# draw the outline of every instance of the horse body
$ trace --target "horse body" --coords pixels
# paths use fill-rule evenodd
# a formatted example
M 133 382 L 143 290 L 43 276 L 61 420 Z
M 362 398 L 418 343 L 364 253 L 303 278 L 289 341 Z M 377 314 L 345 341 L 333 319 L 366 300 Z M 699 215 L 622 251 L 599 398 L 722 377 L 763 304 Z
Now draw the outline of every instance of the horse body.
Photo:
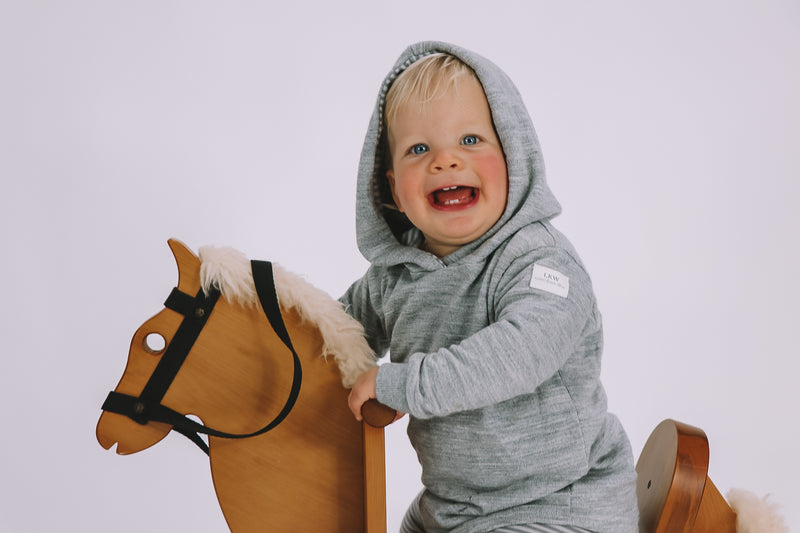
M 297 302 L 297 290 L 283 288 L 276 270 L 276 288 L 284 322 L 302 365 L 302 386 L 289 415 L 268 432 L 253 437 L 237 439 L 209 436 L 209 454 L 213 481 L 221 508 L 232 532 L 243 533 L 254 531 L 303 531 L 358 532 L 365 531 L 364 507 L 366 498 L 364 432 L 370 430 L 355 421 L 348 408 L 343 381 L 352 383 L 353 377 L 373 363 L 361 331 L 345 316 L 333 315 L 345 325 L 328 324 L 322 332 L 318 326 L 329 321 L 336 304 L 331 299 Z M 245 434 L 256 431 L 280 412 L 291 393 L 294 369 L 292 352 L 273 330 L 258 303 L 229 301 L 224 287 L 238 282 L 219 278 L 201 281 L 201 260 L 179 242 L 169 241 L 179 269 L 178 291 L 194 296 L 212 282 L 224 290 L 162 400 L 162 404 L 182 414 L 196 415 L 208 426 L 228 433 Z M 115 391 L 132 396 L 139 395 L 155 369 L 164 350 L 151 348 L 147 340 L 152 333 L 163 337 L 168 347 L 184 317 L 170 309 L 164 309 L 141 326 L 132 339 L 127 366 Z M 169 424 L 150 421 L 143 425 L 122 414 L 103 412 L 97 426 L 97 440 L 107 449 L 117 443 L 117 454 L 136 453 L 159 442 L 173 428 Z M 348 342 L 357 360 L 339 354 L 339 366 L 319 355 L 333 346 L 345 351 Z M 349 369 L 344 377 L 338 367 Z M 299 293 L 308 293 L 307 283 Z M 312 316 L 320 311 L 325 317 Z M 294 307 L 284 307 L 288 300 Z

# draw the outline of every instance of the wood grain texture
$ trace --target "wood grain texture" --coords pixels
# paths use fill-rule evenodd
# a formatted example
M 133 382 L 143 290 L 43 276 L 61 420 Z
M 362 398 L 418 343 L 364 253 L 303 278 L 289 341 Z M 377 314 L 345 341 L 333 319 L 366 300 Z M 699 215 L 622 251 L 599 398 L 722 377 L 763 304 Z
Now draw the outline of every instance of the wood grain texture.
M 736 515 L 727 502 L 713 483 L 710 478 L 707 478 L 705 487 L 701 503 L 694 526 L 693 533 L 736 533 Z
M 385 488 L 386 484 L 385 465 L 385 439 L 383 427 L 375 427 L 365 422 L 363 426 L 364 466 L 364 509 L 365 533 L 386 533 L 386 499 Z

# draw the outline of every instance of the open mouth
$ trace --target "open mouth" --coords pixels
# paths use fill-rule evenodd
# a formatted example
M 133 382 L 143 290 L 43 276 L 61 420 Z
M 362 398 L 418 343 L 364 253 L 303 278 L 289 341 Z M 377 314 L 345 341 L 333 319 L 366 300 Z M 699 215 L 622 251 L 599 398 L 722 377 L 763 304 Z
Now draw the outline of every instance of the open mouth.
M 428 197 L 430 204 L 437 209 L 456 209 L 469 206 L 477 200 L 479 193 L 477 188 L 465 186 L 450 186 L 432 192 Z

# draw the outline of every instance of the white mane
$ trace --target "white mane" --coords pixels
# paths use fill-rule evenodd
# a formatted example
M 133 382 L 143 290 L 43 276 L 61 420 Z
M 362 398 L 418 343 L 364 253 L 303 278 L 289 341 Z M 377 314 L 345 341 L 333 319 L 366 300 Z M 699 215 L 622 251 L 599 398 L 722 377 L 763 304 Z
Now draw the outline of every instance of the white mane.
M 376 364 L 374 354 L 367 343 L 363 327 L 360 323 L 345 312 L 341 304 L 300 277 L 287 271 L 278 265 L 272 264 L 276 291 L 280 305 L 286 309 L 295 308 L 303 320 L 313 323 L 319 330 L 323 340 L 323 357 L 333 356 L 339 367 L 343 385 L 350 389 L 358 376 Z M 218 289 L 229 302 L 247 306 L 255 306 L 258 300 L 251 272 L 250 260 L 234 248 L 206 246 L 199 249 L 199 257 L 201 261 L 200 276 L 203 289 L 207 291 L 212 287 Z

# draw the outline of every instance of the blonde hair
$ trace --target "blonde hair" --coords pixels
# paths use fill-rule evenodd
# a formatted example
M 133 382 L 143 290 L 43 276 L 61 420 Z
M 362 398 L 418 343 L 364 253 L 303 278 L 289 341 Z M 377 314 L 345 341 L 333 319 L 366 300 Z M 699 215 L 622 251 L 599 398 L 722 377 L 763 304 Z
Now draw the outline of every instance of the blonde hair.
M 391 124 L 401 107 L 410 103 L 422 105 L 438 98 L 445 94 L 449 89 L 457 87 L 459 79 L 465 76 L 470 76 L 480 83 L 474 71 L 459 59 L 448 54 L 436 53 L 425 57 L 413 63 L 399 75 L 387 92 L 385 100 L 384 119 L 387 124 Z

